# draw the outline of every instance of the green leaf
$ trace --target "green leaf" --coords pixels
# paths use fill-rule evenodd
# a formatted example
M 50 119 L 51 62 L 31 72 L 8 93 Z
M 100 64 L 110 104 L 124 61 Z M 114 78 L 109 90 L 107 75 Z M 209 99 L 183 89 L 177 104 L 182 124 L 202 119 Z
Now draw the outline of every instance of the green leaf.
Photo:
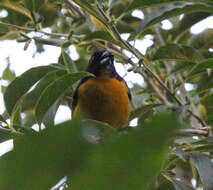
M 11 115 L 14 107 L 19 100 L 34 84 L 49 72 L 57 69 L 52 66 L 39 66 L 41 67 L 36 67 L 29 70 L 24 73 L 11 82 L 9 86 L 8 86 L 4 95 L 4 99 L 6 108 L 9 115 Z
M 199 50 L 201 54 L 202 54 L 205 59 L 213 58 L 213 52 L 208 51 L 210 50 L 205 49 L 201 49 Z
M 38 12 L 41 7 L 44 6 L 44 5 L 46 1 L 47 0 L 24 0 L 25 4 L 26 7 L 33 12 Z
M 2 115 L 0 115 L 0 122 L 4 123 L 8 125 L 8 124 Z
M 210 158 L 206 155 L 202 154 L 192 154 L 190 157 L 191 160 L 195 165 L 198 170 L 199 175 L 203 184 L 205 190 L 212 190 L 213 188 L 213 182 L 212 178 L 213 174 L 213 163 Z
M 132 0 L 130 4 L 128 6 L 124 12 L 125 12 L 125 14 L 135 9 L 141 9 L 149 7 L 158 5 L 163 4 L 175 3 L 182 2 L 194 2 L 194 0 L 146 0 L 140 1 L 136 0 Z M 211 0 L 200 0 L 197 2 L 202 2 L 200 1 L 207 2 L 211 2 Z
M 39 98 L 44 90 L 48 87 L 51 83 L 67 73 L 67 72 L 68 71 L 60 69 L 62 70 L 57 70 L 50 72 L 43 77 L 32 91 L 31 91 L 23 97 L 22 106 L 22 111 L 26 112 L 24 113 L 29 113 L 34 114 L 35 112 L 35 108 L 37 101 L 38 103 Z M 58 108 L 60 104 L 60 101 L 57 101 L 48 111 L 44 117 L 44 125 L 46 126 L 53 125 L 54 123 L 54 118 Z M 35 120 L 33 115 L 30 116 L 33 118 L 27 117 L 25 123 L 27 120 L 31 121 L 35 121 L 33 122 L 37 121 Z
M 45 127 L 53 126 L 54 124 L 54 119 L 58 109 L 60 105 L 60 99 L 58 99 L 49 109 L 45 115 L 43 119 L 43 124 L 44 122 Z
M 27 9 L 20 5 L 20 3 L 9 1 L 2 1 L 4 2 L 0 2 L 0 7 L 5 7 L 12 10 L 13 11 L 17 12 L 31 19 L 32 18 L 30 13 Z
M 12 135 L 10 135 L 6 133 L 0 132 L 0 143 L 1 143 L 8 140 L 12 138 Z
M 168 138 L 170 138 L 173 131 L 177 128 L 177 124 L 171 115 L 159 115 L 153 117 L 153 121 L 148 125 L 137 128 L 130 133 L 121 135 L 116 137 L 108 143 L 104 144 L 100 144 L 90 157 L 88 164 L 89 165 L 76 175 L 72 177 L 72 185 L 73 189 L 84 190 L 92 190 L 96 189 L 109 190 L 128 189 L 141 190 L 150 189 L 147 184 L 151 185 L 154 179 L 161 168 L 166 155 Z
M 198 34 L 193 36 L 191 40 L 190 38 L 190 45 L 194 47 L 195 48 L 204 50 L 213 47 L 213 40 L 212 42 L 213 34 L 213 29 L 209 28 L 206 29 L 202 32 Z M 210 51 L 209 53 L 211 53 Z
M 195 190 L 195 189 L 189 186 L 188 186 L 181 182 L 176 180 L 172 180 L 174 181 L 172 182 L 175 188 L 175 190 Z
M 21 126 L 21 109 L 20 104 L 18 101 L 16 105 L 13 109 L 12 114 L 11 116 L 9 128 L 13 131 L 16 131 L 17 127 L 15 126 Z
M 193 67 L 188 76 L 188 77 L 192 77 L 198 74 L 205 72 L 207 75 L 207 69 L 213 69 L 213 58 L 209 58 L 211 59 L 206 59 L 201 62 Z
M 0 158 L 0 185 L 1 189 L 9 190 L 16 189 L 28 190 L 49 189 L 59 181 L 60 179 L 69 174 L 70 175 L 74 174 L 80 171 L 84 167 L 86 163 L 88 158 L 91 145 L 88 144 L 82 137 L 82 129 L 79 122 L 75 120 L 73 120 L 56 126 L 48 128 L 38 133 L 34 133 L 15 138 L 14 143 L 14 150 L 6 154 Z
M 80 79 L 87 76 L 91 76 L 91 74 L 86 72 L 78 72 L 80 73 L 75 73 L 67 74 L 59 78 L 54 81 L 44 90 L 39 99 L 36 106 L 36 113 L 35 111 L 36 118 L 39 124 L 41 124 L 42 121 L 44 116 L 52 105 L 54 104 L 59 97 L 61 97 L 68 88 L 72 87 L 72 85 Z
M 68 54 L 63 50 L 62 51 L 61 57 L 62 55 L 61 59 L 63 59 L 61 61 L 63 62 L 60 62 L 60 64 L 65 65 L 68 71 L 71 72 L 77 72 L 78 70 L 75 63 L 74 63 Z
M 200 102 L 204 105 L 206 109 L 208 114 L 212 113 L 213 111 L 213 103 L 212 105 L 213 99 L 213 94 L 206 96 L 202 98 Z
M 195 76 L 195 77 L 191 79 L 194 79 L 197 84 L 197 92 L 203 96 L 205 96 L 205 92 L 207 92 L 212 89 L 213 83 L 213 73 L 211 72 L 207 72 L 209 73 L 202 73 L 201 76 L 197 75 L 198 77 Z
M 171 151 L 178 156 L 178 157 L 184 161 L 186 161 L 185 155 L 183 150 L 179 148 L 177 148 Z
M 95 8 L 88 2 L 84 0 L 73 0 L 73 1 L 89 13 L 89 14 L 93 16 L 102 23 L 106 26 L 107 26 L 107 23 L 106 22 L 100 15 L 97 11 L 96 8 Z
M 188 71 L 196 64 L 192 62 L 190 62 L 178 61 L 175 65 L 171 72 L 174 73 L 180 73 L 181 72 Z
M 28 48 L 32 40 L 31 39 L 27 41 L 26 42 L 24 46 L 24 50 L 25 52 Z
M 86 36 L 84 40 L 87 41 L 91 41 L 95 40 L 99 41 L 110 42 L 114 44 L 119 46 L 123 46 L 120 42 L 114 39 L 108 32 L 104 31 L 97 31 L 90 33 Z M 124 46 L 123 48 L 125 48 Z
M 209 113 L 206 120 L 207 124 L 212 125 L 213 125 L 213 113 Z
M 174 28 L 173 32 L 174 40 L 175 38 L 177 42 L 185 33 L 186 32 L 195 24 L 211 15 L 210 13 L 204 12 L 195 12 L 197 13 L 185 14 L 183 18 L 178 25 L 178 27 L 176 28 Z
M 140 25 L 138 30 L 141 31 L 145 29 L 146 28 L 153 26 L 153 25 L 162 21 L 165 19 L 168 19 L 172 17 L 177 16 L 181 14 L 187 14 L 195 12 L 206 12 L 213 13 L 213 7 L 208 5 L 200 4 L 185 5 L 187 6 L 182 5 L 170 5 L 158 7 L 149 15 L 142 21 Z
M 53 71 L 52 71 L 48 73 L 43 77 L 41 79 L 38 84 L 37 84 L 33 90 L 28 93 L 23 97 L 22 106 L 22 111 L 27 112 L 32 112 L 34 113 L 35 109 L 34 111 L 37 102 L 42 93 L 49 85 L 60 77 L 68 73 L 67 72 L 67 71 L 62 69 L 58 69 Z
M 91 127 L 95 127 L 98 125 L 97 130 L 99 130 L 99 124 L 88 123 L 90 127 L 85 131 L 80 122 L 74 120 L 52 127 L 46 129 L 38 133 L 27 134 L 21 137 L 17 137 L 14 141 L 14 150 L 0 158 L 0 187 L 3 189 L 14 189 L 18 186 L 21 189 L 29 189 L 33 190 L 42 189 L 49 189 L 63 177 L 66 176 L 71 177 L 72 188 L 81 190 L 85 188 L 89 190 L 100 189 L 135 189 L 146 189 L 148 183 L 152 182 L 156 175 L 160 170 L 166 155 L 168 144 L 168 139 L 177 127 L 176 121 L 169 115 L 158 115 L 153 118 L 153 122 L 146 126 L 141 127 L 130 133 L 126 134 L 120 135 L 114 130 L 110 131 L 111 136 L 110 140 L 100 144 L 90 144 L 84 134 L 90 135 Z M 152 141 L 149 140 L 152 135 Z
M 10 65 L 8 64 L 2 75 L 2 79 L 5 80 L 7 80 L 12 81 L 15 77 L 15 75 L 14 70 L 13 72 L 10 68 Z
M 174 60 L 179 61 L 183 61 L 199 63 L 203 58 L 199 51 L 189 46 L 186 46 L 178 44 L 168 44 L 164 46 L 160 48 L 159 48 L 153 56 L 153 60 L 170 60 L 170 61 Z

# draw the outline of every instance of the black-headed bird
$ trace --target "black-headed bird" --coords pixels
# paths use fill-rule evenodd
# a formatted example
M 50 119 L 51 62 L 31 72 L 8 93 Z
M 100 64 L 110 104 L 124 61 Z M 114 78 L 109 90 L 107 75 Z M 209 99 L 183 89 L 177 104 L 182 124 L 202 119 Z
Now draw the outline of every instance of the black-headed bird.
M 109 51 L 105 50 L 101 50 L 94 53 L 89 61 L 86 71 L 91 73 L 95 76 L 91 76 L 83 78 L 78 85 L 74 93 L 72 105 L 73 111 L 74 116 L 80 115 L 81 117 L 105 122 L 115 128 L 120 128 L 128 122 L 131 110 L 131 95 L 129 90 L 123 78 L 116 72 L 114 64 L 114 58 L 113 54 Z

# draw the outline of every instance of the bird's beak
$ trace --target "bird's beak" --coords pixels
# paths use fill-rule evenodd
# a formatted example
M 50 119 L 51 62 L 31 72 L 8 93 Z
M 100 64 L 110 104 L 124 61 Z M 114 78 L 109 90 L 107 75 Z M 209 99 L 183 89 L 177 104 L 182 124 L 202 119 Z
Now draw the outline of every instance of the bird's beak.
M 112 58 L 110 57 L 106 57 L 102 59 L 101 59 L 100 63 L 101 65 L 110 64 L 112 63 Z
M 106 65 L 104 64 L 109 65 L 113 64 L 113 61 L 114 57 L 112 53 L 107 51 L 106 52 L 105 51 L 101 57 L 100 62 L 101 65 Z

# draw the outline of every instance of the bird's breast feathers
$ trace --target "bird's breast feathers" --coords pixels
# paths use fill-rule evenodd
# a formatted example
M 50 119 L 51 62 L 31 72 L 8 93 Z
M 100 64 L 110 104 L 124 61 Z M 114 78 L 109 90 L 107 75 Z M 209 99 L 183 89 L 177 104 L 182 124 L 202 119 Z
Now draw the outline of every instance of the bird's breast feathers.
M 120 127 L 128 122 L 129 117 L 131 109 L 130 101 L 128 95 L 128 89 L 124 81 L 117 80 L 116 78 L 102 77 L 104 78 L 90 78 L 79 87 L 78 92 L 78 99 L 79 103 L 75 110 L 75 115 L 79 113 L 88 117 L 88 118 L 106 122 L 110 124 L 115 127 Z

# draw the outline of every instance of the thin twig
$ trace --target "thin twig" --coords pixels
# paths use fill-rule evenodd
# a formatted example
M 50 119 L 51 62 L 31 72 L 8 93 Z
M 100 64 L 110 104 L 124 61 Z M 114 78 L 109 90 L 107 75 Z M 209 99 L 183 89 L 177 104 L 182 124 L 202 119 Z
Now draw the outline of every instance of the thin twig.
M 23 135 L 22 133 L 15 131 L 17 132 L 13 131 L 9 130 L 11 129 L 5 129 L 7 128 L 0 127 L 0 133 L 3 133 L 9 135 L 20 135 L 18 136 Z
M 186 110 L 196 119 L 201 123 L 202 127 L 205 127 L 206 125 L 206 124 L 200 117 L 195 114 L 189 109 Z
M 14 28 L 16 29 L 25 31 L 30 32 L 36 32 L 44 34 L 48 36 L 57 37 L 63 37 L 67 38 L 69 36 L 66 34 L 54 33 L 50 33 L 42 31 L 39 30 L 39 31 L 33 28 L 24 27 L 8 23 L 2 22 L 0 20 L 0 25 Z
M 14 28 L 21 30 L 27 31 L 30 32 L 35 32 L 35 29 L 33 28 L 29 28 L 16 25 L 8 23 L 2 22 L 0 20 L 0 25 Z

